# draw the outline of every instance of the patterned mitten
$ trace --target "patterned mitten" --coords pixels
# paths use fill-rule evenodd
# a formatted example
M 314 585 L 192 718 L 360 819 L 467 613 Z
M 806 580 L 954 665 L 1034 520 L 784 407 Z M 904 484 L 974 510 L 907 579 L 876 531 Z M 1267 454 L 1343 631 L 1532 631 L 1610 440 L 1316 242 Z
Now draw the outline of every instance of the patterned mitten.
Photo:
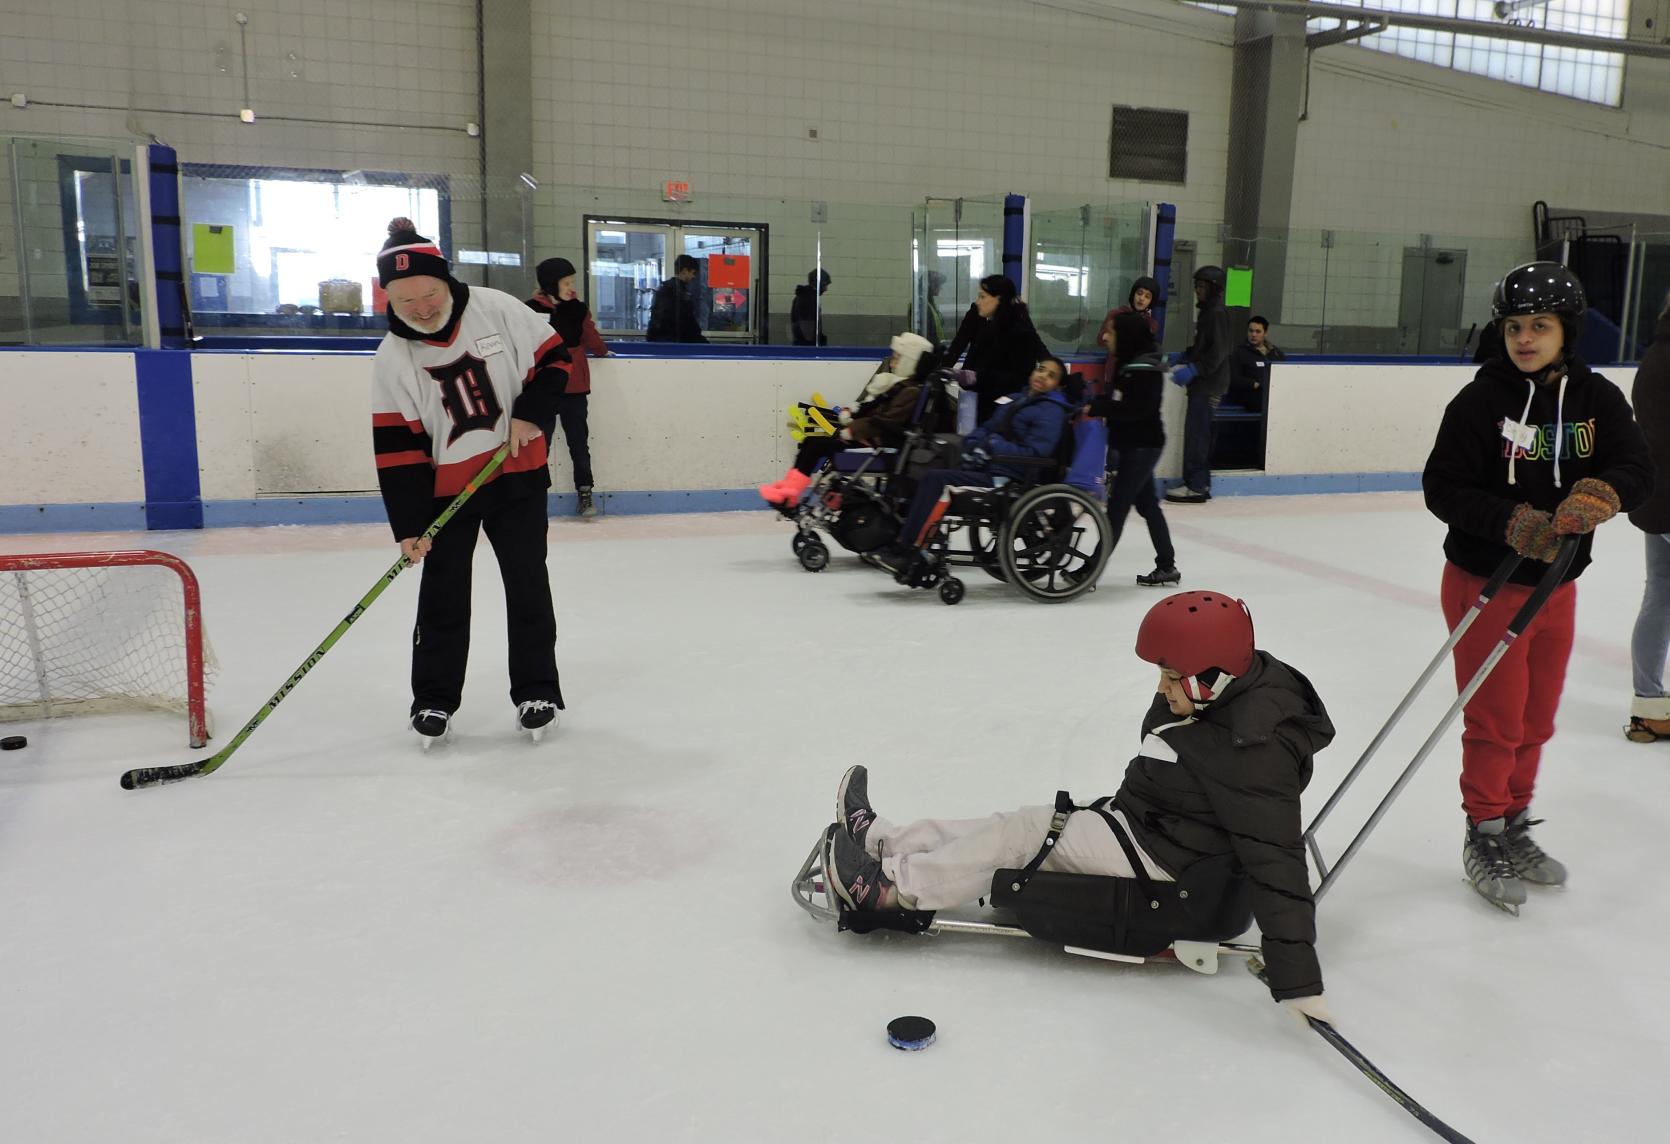
M 1616 491 L 1606 482 L 1593 478 L 1582 478 L 1574 484 L 1570 493 L 1555 509 L 1552 520 L 1555 532 L 1562 534 L 1585 534 L 1609 520 L 1619 512 L 1622 503 Z
M 1549 563 L 1555 559 L 1559 551 L 1560 537 L 1554 528 L 1550 514 L 1536 509 L 1527 504 L 1522 504 L 1514 509 L 1507 528 L 1505 538 L 1507 543 L 1522 556 Z

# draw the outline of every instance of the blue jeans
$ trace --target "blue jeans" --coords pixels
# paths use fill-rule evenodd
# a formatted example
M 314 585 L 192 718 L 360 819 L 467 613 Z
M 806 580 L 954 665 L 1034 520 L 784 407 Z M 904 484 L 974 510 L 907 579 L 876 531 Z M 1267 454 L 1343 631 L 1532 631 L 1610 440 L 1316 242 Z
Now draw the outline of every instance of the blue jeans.
M 1210 459 L 1213 429 L 1213 416 L 1221 400 L 1220 396 L 1208 396 L 1192 387 L 1188 393 L 1184 440 L 1183 471 L 1184 484 L 1192 491 L 1209 494 L 1211 486 Z
M 1645 698 L 1665 698 L 1663 679 L 1667 653 L 1670 649 L 1670 534 L 1650 534 L 1645 534 L 1646 554 L 1646 579 L 1644 596 L 1633 630 L 1631 646 L 1634 695 Z
M 1116 547 L 1119 542 L 1125 520 L 1133 507 L 1146 522 L 1159 569 L 1168 569 L 1175 566 L 1175 554 L 1168 528 L 1155 490 L 1153 473 L 1161 453 L 1160 448 L 1128 448 L 1119 452 L 1116 472 L 1111 482 L 1108 497 L 1108 517 L 1112 532 L 1110 549 Z

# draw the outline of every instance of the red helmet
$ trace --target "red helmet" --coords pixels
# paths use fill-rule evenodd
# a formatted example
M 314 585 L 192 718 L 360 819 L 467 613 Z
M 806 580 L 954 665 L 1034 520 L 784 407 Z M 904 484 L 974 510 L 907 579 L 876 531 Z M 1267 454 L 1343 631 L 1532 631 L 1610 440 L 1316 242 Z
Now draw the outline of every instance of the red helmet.
M 1214 667 L 1240 677 L 1251 667 L 1254 655 L 1254 631 L 1249 611 L 1243 601 L 1215 591 L 1190 591 L 1167 596 L 1149 610 L 1139 628 L 1135 652 L 1140 658 L 1185 676 L 1196 676 Z

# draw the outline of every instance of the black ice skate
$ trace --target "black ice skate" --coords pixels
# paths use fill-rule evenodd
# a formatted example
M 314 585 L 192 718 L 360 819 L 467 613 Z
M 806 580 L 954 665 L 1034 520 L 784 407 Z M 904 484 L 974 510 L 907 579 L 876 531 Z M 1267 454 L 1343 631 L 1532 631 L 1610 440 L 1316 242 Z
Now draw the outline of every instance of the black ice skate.
M 1670 737 L 1670 698 L 1635 696 L 1632 703 L 1630 723 L 1625 729 L 1626 736 L 1630 741 L 1647 743 Z
M 821 861 L 826 885 L 835 895 L 841 909 L 857 911 L 878 911 L 899 909 L 893 884 L 883 873 L 880 862 L 866 853 L 862 846 L 843 829 L 832 830 Z
M 589 520 L 598 514 L 593 499 L 593 492 L 590 486 L 577 489 L 578 507 L 578 515 Z
M 1508 820 L 1504 834 L 1504 847 L 1509 860 L 1520 879 L 1528 883 L 1545 886 L 1561 886 L 1567 881 L 1568 871 L 1564 865 L 1544 852 L 1530 836 L 1530 827 L 1540 824 L 1542 820 L 1530 819 L 1528 808 Z
M 451 713 L 437 709 L 422 709 L 411 715 L 411 726 L 420 736 L 420 742 L 426 751 L 437 741 L 443 741 L 450 738 L 450 725 Z
M 1507 826 L 1505 819 L 1499 817 L 1475 824 L 1468 822 L 1462 856 L 1466 875 L 1474 890 L 1496 907 L 1516 916 L 1527 897 L 1526 887 L 1511 859 L 1506 840 Z
M 1181 579 L 1180 571 L 1174 566 L 1167 568 L 1156 567 L 1151 573 L 1137 575 L 1135 579 L 1139 585 L 1155 587 L 1179 584 Z
M 558 715 L 558 708 L 554 702 L 546 700 L 529 700 L 518 704 L 517 719 L 519 728 L 528 732 L 535 743 L 539 742 L 547 729 L 555 725 Z
M 868 830 L 876 817 L 867 797 L 867 769 L 862 765 L 854 765 L 847 770 L 840 782 L 837 794 L 837 809 L 840 822 L 845 830 L 860 846 L 864 847 Z

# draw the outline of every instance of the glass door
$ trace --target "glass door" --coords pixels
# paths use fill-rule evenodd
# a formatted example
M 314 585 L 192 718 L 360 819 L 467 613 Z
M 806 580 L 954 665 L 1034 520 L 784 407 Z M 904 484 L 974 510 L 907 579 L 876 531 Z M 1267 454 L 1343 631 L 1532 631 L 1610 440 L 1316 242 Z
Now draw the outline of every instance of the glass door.
M 592 314 L 600 332 L 607 337 L 642 337 L 647 333 L 656 291 L 674 274 L 677 257 L 688 255 L 697 262 L 697 277 L 687 287 L 703 336 L 710 342 L 758 342 L 766 319 L 765 283 L 767 231 L 764 225 L 674 222 L 669 220 L 586 218 L 586 277 Z
M 755 256 L 760 234 L 750 228 L 683 227 L 680 234 L 681 252 L 696 258 L 700 267 L 697 281 L 697 312 L 705 335 L 711 341 L 755 341 L 755 299 L 758 283 Z

